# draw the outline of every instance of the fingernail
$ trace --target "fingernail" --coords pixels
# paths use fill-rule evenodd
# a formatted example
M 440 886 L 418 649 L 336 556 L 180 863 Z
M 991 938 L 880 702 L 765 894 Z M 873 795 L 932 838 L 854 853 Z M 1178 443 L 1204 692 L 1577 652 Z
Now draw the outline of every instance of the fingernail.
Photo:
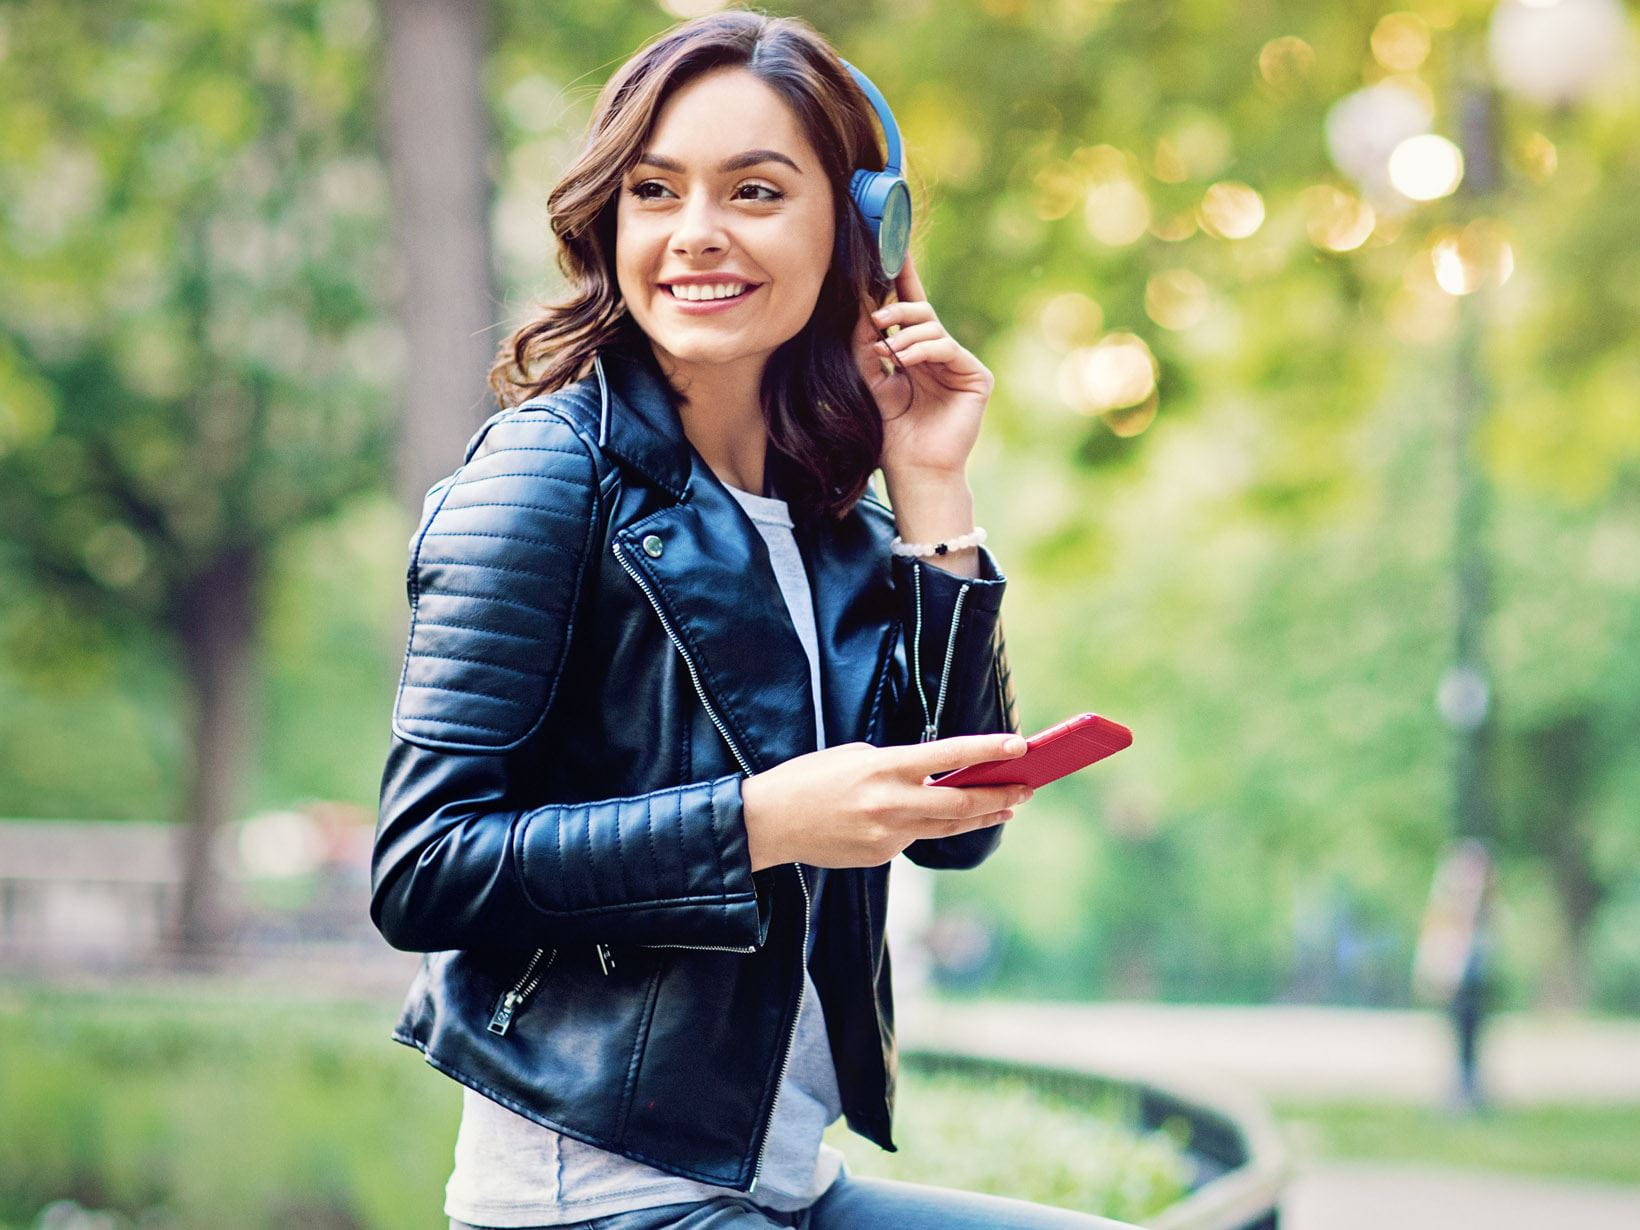
M 1026 750 L 1026 740 L 1018 736 L 1014 736 L 1004 742 L 1003 747 L 1004 751 L 1011 754 L 1017 754 Z
M 1006 809 L 1000 813 L 1000 820 L 1005 821 L 1012 818 L 1014 814 L 1013 809 Z

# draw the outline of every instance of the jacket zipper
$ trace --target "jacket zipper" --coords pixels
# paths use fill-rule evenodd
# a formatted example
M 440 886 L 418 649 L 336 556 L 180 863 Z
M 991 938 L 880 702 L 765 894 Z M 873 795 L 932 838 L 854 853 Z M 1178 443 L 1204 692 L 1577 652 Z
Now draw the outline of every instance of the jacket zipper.
M 611 548 L 619 563 L 639 586 L 654 610 L 667 635 L 682 658 L 705 710 L 739 764 L 748 776 L 754 772 L 709 701 L 694 663 L 664 613 L 650 586 L 626 559 L 618 541 Z M 808 935 L 810 924 L 811 898 L 800 863 L 793 862 L 804 903 L 804 923 L 799 939 L 799 966 L 806 966 Z M 801 989 L 798 1003 L 792 1014 L 792 1021 L 784 1044 L 779 1077 L 776 1084 L 776 1103 L 789 1066 L 801 1004 Z M 748 1193 L 754 1190 L 761 1172 L 768 1143 L 769 1124 L 765 1124 L 764 1140 L 757 1157 Z M 721 946 L 701 946 L 675 944 L 652 947 L 697 948 L 716 951 L 754 952 L 755 946 L 728 948 Z M 774 1107 L 772 1102 L 768 1121 L 773 1121 Z
M 753 770 L 730 736 L 725 726 L 712 706 L 701 683 L 696 667 L 662 610 L 647 582 L 629 563 L 621 550 L 621 544 L 617 542 L 611 545 L 618 562 L 639 586 L 655 611 L 666 633 L 686 665 L 693 685 L 708 715 L 744 772 L 749 776 Z M 640 945 L 640 946 L 745 953 L 756 952 L 756 946 L 726 946 L 671 944 Z
M 966 582 L 960 588 L 955 602 L 934 716 L 934 724 L 937 731 L 942 716 L 953 659 L 963 605 L 970 586 Z
M 537 968 L 548 949 L 541 947 L 535 949 L 525 969 L 513 986 L 506 991 L 497 1003 L 488 1025 L 489 1031 L 499 1035 L 506 1035 L 517 1011 L 524 1001 L 536 988 L 557 957 L 558 949 L 551 949 L 551 954 L 537 973 Z
M 936 704 L 931 715 L 922 676 L 920 648 L 922 637 L 923 609 L 921 577 L 921 568 L 913 565 L 913 583 L 916 613 L 912 647 L 912 666 L 925 718 L 921 741 L 925 742 L 937 738 L 939 722 L 942 716 L 964 601 L 972 583 L 965 581 L 960 588 L 954 606 Z

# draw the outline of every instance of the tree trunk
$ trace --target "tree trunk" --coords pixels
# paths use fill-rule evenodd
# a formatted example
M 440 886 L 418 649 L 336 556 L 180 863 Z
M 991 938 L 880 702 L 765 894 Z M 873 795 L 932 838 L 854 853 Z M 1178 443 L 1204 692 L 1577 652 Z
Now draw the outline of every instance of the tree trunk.
M 1574 1010 L 1587 1009 L 1589 996 L 1588 944 L 1592 925 L 1609 892 L 1595 861 L 1595 844 L 1590 812 L 1601 758 L 1596 751 L 1594 722 L 1591 713 L 1580 711 L 1563 715 L 1521 732 L 1535 789 L 1525 829 L 1534 852 L 1544 861 L 1559 909 L 1561 930 L 1560 961 L 1546 979 L 1541 998 L 1544 1006 Z
M 248 762 L 253 710 L 251 690 L 257 613 L 255 588 L 262 558 L 254 548 L 244 547 L 221 552 L 180 592 L 172 621 L 190 694 L 192 732 L 181 856 L 183 873 L 177 923 L 177 957 L 187 965 L 214 965 L 221 957 L 230 938 L 226 882 L 214 853 L 226 822 L 233 817 Z
M 488 0 L 380 0 L 385 37 L 385 63 L 380 74 L 395 238 L 399 259 L 400 316 L 407 344 L 402 419 L 395 483 L 402 505 L 418 512 L 427 487 L 458 465 L 468 437 L 497 406 L 485 380 L 506 325 L 493 282 L 489 219 L 492 192 L 487 166 L 491 132 L 482 72 L 489 33 Z

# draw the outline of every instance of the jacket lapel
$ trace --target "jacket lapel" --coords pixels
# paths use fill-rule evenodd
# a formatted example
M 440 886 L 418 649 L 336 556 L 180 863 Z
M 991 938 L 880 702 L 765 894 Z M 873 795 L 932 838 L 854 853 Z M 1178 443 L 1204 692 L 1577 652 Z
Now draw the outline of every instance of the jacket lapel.
M 789 616 L 763 541 L 754 525 L 704 463 L 697 460 L 684 500 L 616 531 L 614 537 L 625 562 L 640 571 L 731 741 L 757 772 L 817 747 L 808 661 Z
M 670 389 L 645 343 L 600 350 L 597 368 L 603 400 L 599 444 L 674 496 L 677 501 L 613 533 L 624 563 L 639 575 L 695 671 L 708 703 L 732 743 L 758 772 L 817 747 L 808 663 L 757 528 L 685 436 Z M 819 645 L 822 712 L 829 744 L 851 741 L 868 733 L 898 617 L 887 543 L 893 531 L 891 514 L 875 503 L 863 501 L 838 523 L 794 515 L 794 533 L 807 566 Z

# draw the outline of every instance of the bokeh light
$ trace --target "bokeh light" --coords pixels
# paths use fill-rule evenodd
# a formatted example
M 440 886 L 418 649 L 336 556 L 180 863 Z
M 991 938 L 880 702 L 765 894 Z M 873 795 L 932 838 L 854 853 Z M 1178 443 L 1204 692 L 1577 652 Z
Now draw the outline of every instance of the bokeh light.
M 1207 110 L 1197 110 L 1182 118 L 1170 131 L 1167 137 L 1191 178 L 1206 179 L 1218 174 L 1229 164 L 1233 153 L 1233 139 L 1229 128 L 1222 119 Z
M 1065 218 L 1085 195 L 1084 179 L 1071 166 L 1063 162 L 1052 162 L 1038 169 L 1034 177 L 1033 207 L 1039 218 L 1050 221 Z
M 1079 348 L 1066 356 L 1059 369 L 1058 386 L 1061 398 L 1084 414 L 1101 414 L 1137 406 L 1155 393 L 1158 370 L 1153 354 L 1143 339 L 1129 332 L 1117 331 L 1107 335 L 1093 346 Z
M 1418 14 L 1407 12 L 1393 12 L 1381 18 L 1372 32 L 1370 43 L 1374 58 L 1387 69 L 1397 72 L 1408 72 L 1418 69 L 1428 57 L 1431 47 L 1431 36 L 1428 24 Z
M 1103 312 L 1099 304 L 1089 296 L 1077 291 L 1067 291 L 1052 296 L 1043 305 L 1038 314 L 1038 321 L 1041 332 L 1049 342 L 1064 350 L 1089 345 L 1099 337 L 1103 326 Z
M 1533 131 L 1526 135 L 1519 149 L 1519 160 L 1524 173 L 1536 183 L 1544 183 L 1553 176 L 1558 167 L 1558 150 L 1554 143 L 1541 132 Z
M 1329 110 L 1326 121 L 1326 144 L 1334 165 L 1378 205 L 1406 207 L 1406 198 L 1394 195 L 1388 173 L 1389 154 L 1405 139 L 1427 132 L 1433 121 L 1433 107 L 1426 90 L 1421 90 L 1408 79 L 1392 78 L 1346 95 Z
M 1140 187 L 1131 179 L 1124 175 L 1097 183 L 1088 189 L 1084 202 L 1084 220 L 1090 234 L 1098 241 L 1109 246 L 1124 246 L 1137 242 L 1147 232 L 1151 219 L 1149 201 Z
M 1497 219 L 1479 217 L 1462 228 L 1445 228 L 1432 235 L 1428 251 L 1435 282 L 1447 294 L 1457 296 L 1472 293 L 1485 285 L 1500 286 L 1508 280 L 1514 270 L 1514 250 L 1507 227 Z
M 1168 242 L 1182 242 L 1195 234 L 1198 228 L 1195 211 L 1189 210 L 1169 216 L 1155 219 L 1150 228 L 1150 234 L 1156 238 Z
M 1175 331 L 1187 329 L 1200 322 L 1209 310 L 1210 296 L 1206 283 L 1192 271 L 1180 268 L 1161 271 L 1151 277 L 1146 284 L 1145 303 L 1147 315 L 1160 326 Z
M 1167 183 L 1183 183 L 1189 176 L 1189 170 L 1174 143 L 1164 136 L 1156 142 L 1151 162 L 1151 174 L 1159 181 Z
M 1309 78 L 1315 67 L 1316 55 L 1313 47 L 1303 39 L 1296 36 L 1284 36 L 1270 40 L 1261 48 L 1258 58 L 1258 67 L 1261 78 L 1279 94 L 1292 94 Z
M 1396 146 L 1389 157 L 1388 170 L 1390 180 L 1395 189 L 1407 198 L 1417 201 L 1429 201 L 1450 195 L 1462 180 L 1464 168 L 1462 153 L 1454 143 L 1438 134 L 1424 133 L 1405 139 Z
M 1150 426 L 1156 416 L 1159 405 L 1159 395 L 1153 391 L 1144 401 L 1135 406 L 1102 413 L 1100 417 L 1108 429 L 1116 436 L 1126 438 L 1137 436 Z
M 1313 245 L 1329 251 L 1344 252 L 1353 250 L 1363 245 L 1372 234 L 1378 218 L 1370 204 L 1333 185 L 1321 184 L 1306 189 L 1301 195 L 1301 203 L 1304 207 L 1306 231 Z
M 1531 3 L 1527 0 L 1501 0 L 1492 14 L 1488 35 L 1488 51 L 1497 80 L 1508 90 L 1531 101 L 1549 105 L 1574 102 L 1618 86 L 1634 77 L 1634 37 L 1627 14 L 1619 0 L 1556 0 L 1552 3 Z
M 1247 184 L 1234 181 L 1221 181 L 1210 186 L 1204 194 L 1198 213 L 1202 228 L 1217 237 L 1233 239 L 1245 238 L 1255 233 L 1263 223 L 1265 212 L 1263 201 L 1258 192 Z

